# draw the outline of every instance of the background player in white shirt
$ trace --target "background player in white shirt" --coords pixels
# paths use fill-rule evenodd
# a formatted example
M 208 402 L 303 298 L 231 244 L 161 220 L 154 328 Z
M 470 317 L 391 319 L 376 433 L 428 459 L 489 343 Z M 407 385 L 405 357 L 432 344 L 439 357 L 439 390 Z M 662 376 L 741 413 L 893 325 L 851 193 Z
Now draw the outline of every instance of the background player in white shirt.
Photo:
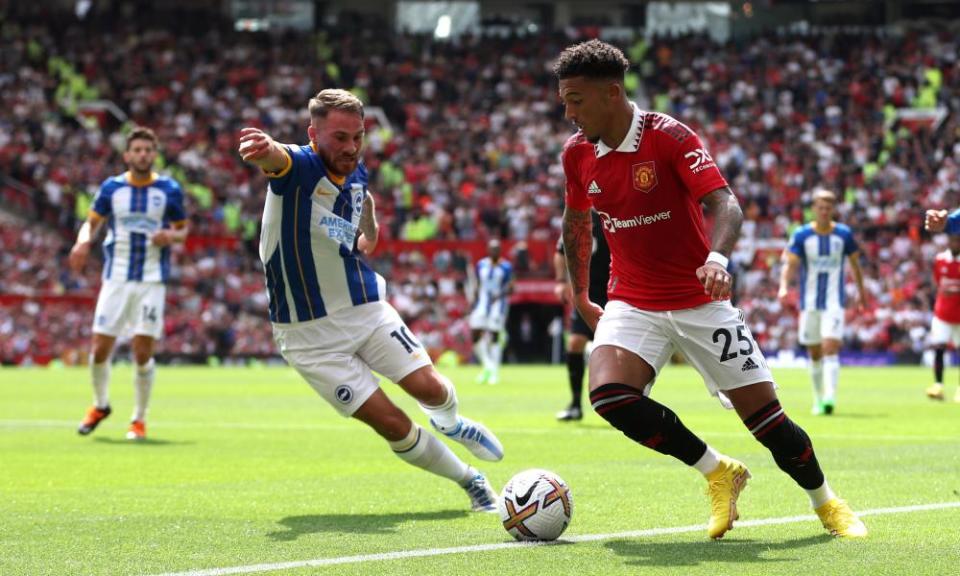
M 810 369 L 814 395 L 813 413 L 829 415 L 834 411 L 840 369 L 839 356 L 844 326 L 845 289 L 844 260 L 848 258 L 859 293 L 858 307 L 862 310 L 866 308 L 867 298 L 859 261 L 859 250 L 849 226 L 832 221 L 837 198 L 832 191 L 819 189 L 812 196 L 815 220 L 796 230 L 784 254 L 778 296 L 782 302 L 787 302 L 789 282 L 800 269 L 799 328 L 799 342 L 807 348 L 810 358 Z
M 327 89 L 310 100 L 309 146 L 278 145 L 268 134 L 254 128 L 242 129 L 239 151 L 244 160 L 264 170 L 271 179 L 263 215 L 260 252 L 265 271 L 271 321 L 278 348 L 289 364 L 343 416 L 357 418 L 383 436 L 399 459 L 456 482 L 468 493 L 474 511 L 496 512 L 496 495 L 483 475 L 459 459 L 446 445 L 415 423 L 387 397 L 373 371 L 388 377 L 417 400 L 436 430 L 467 447 L 478 458 L 494 461 L 502 459 L 502 445 L 486 427 L 459 415 L 456 393 L 452 383 L 436 371 L 428 354 L 386 299 L 385 281 L 368 266 L 361 256 L 373 252 L 379 237 L 373 198 L 367 189 L 367 173 L 361 159 L 365 131 L 363 105 L 355 96 L 343 90 Z
M 129 171 L 106 180 L 101 186 L 69 256 L 69 264 L 74 271 L 80 272 L 85 265 L 93 240 L 101 225 L 107 224 L 108 230 L 104 245 L 103 283 L 97 300 L 90 362 L 94 392 L 94 403 L 79 426 L 78 433 L 88 435 L 112 412 L 109 402 L 110 357 L 117 337 L 131 328 L 133 333 L 131 345 L 136 364 L 135 387 L 135 408 L 127 435 L 128 440 L 143 440 L 146 436 L 145 418 L 155 375 L 153 355 L 156 340 L 162 336 L 165 298 L 165 283 L 169 276 L 171 244 L 185 242 L 188 231 L 181 188 L 173 179 L 151 172 L 158 150 L 158 139 L 151 129 L 136 128 L 128 135 L 123 158 Z
M 502 248 L 499 240 L 491 239 L 488 244 L 488 256 L 478 261 L 474 269 L 473 308 L 469 318 L 469 324 L 472 331 L 475 352 L 483 367 L 483 371 L 478 378 L 479 383 L 497 384 L 499 376 L 499 368 L 502 360 L 503 344 L 501 337 L 509 311 L 509 304 L 508 300 L 513 288 L 513 271 L 512 264 L 502 256 Z

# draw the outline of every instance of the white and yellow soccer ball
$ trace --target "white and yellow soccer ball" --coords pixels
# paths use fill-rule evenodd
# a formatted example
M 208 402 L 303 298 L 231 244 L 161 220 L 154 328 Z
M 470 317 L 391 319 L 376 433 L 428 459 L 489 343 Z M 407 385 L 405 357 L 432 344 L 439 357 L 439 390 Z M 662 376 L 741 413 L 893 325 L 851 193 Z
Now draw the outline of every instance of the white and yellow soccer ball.
M 557 539 L 565 530 L 571 521 L 573 510 L 573 500 L 568 486 L 557 474 L 541 469 L 529 469 L 521 472 L 512 477 L 504 487 L 498 505 L 500 517 L 504 527 L 515 539 L 522 541 L 549 541 Z

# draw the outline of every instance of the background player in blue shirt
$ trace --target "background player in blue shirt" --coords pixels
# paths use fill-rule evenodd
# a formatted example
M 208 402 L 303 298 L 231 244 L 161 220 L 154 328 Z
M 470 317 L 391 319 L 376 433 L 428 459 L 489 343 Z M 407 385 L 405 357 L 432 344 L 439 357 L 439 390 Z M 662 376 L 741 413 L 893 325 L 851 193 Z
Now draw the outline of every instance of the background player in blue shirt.
M 499 240 L 491 239 L 488 243 L 488 256 L 478 261 L 474 268 L 474 278 L 473 307 L 468 321 L 472 332 L 475 353 L 484 368 L 478 378 L 479 383 L 497 384 L 504 344 L 500 335 L 504 330 L 509 310 L 508 300 L 513 288 L 513 268 L 511 263 L 502 256 L 502 248 Z
M 859 263 L 859 249 L 850 227 L 832 220 L 837 197 L 830 191 L 821 189 L 815 191 L 812 196 L 815 220 L 796 230 L 784 254 L 784 264 L 781 274 L 778 296 L 783 303 L 787 301 L 789 283 L 799 268 L 800 273 L 799 316 L 799 342 L 807 348 L 810 358 L 810 369 L 814 394 L 813 413 L 829 415 L 834 411 L 839 375 L 839 355 L 844 329 L 845 285 L 844 261 L 848 259 L 858 288 L 858 307 L 862 310 L 866 308 L 867 296 Z
M 106 223 L 108 230 L 103 246 L 104 256 L 103 279 L 96 306 L 90 362 L 95 401 L 79 426 L 78 434 L 90 434 L 112 411 L 109 403 L 110 357 L 117 337 L 130 330 L 133 334 L 131 345 L 136 364 L 135 387 L 135 407 L 127 434 L 129 440 L 143 440 L 146 436 L 145 418 L 155 375 L 153 356 L 156 342 L 163 334 L 165 294 L 165 283 L 170 276 L 170 245 L 184 242 L 188 233 L 183 194 L 177 181 L 151 171 L 158 152 L 158 140 L 152 129 L 136 128 L 128 135 L 123 159 L 129 170 L 103 182 L 69 256 L 69 264 L 76 273 L 83 269 L 98 229 Z

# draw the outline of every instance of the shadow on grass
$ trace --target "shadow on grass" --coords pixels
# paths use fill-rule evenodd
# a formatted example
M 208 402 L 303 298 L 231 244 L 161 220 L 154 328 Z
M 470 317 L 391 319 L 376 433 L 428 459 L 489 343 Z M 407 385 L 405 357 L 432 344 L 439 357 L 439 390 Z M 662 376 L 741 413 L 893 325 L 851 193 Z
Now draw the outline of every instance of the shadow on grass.
M 446 511 L 387 514 L 330 514 L 291 516 L 284 518 L 278 522 L 287 530 L 271 532 L 266 535 L 274 541 L 292 541 L 303 535 L 329 532 L 336 533 L 386 534 L 395 532 L 398 525 L 405 522 L 418 521 L 445 521 L 464 517 L 469 514 L 463 510 L 446 510 Z
M 774 563 L 806 560 L 805 554 L 798 558 L 764 558 L 763 553 L 798 549 L 825 543 L 832 541 L 833 537 L 828 534 L 812 536 L 779 542 L 746 540 L 733 540 L 690 542 L 678 542 L 618 540 L 607 543 L 605 547 L 626 559 L 625 565 L 642 566 L 697 566 L 701 564 L 722 562 L 737 563 L 749 562 L 762 563 Z
M 118 438 L 98 436 L 93 439 L 94 442 L 105 444 L 135 446 L 178 446 L 196 444 L 192 441 L 177 441 L 149 438 L 142 440 L 134 441 Z

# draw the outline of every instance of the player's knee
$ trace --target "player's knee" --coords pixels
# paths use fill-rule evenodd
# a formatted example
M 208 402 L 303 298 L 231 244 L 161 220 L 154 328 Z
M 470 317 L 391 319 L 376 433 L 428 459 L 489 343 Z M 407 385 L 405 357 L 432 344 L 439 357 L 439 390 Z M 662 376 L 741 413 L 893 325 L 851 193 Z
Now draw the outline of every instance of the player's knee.
M 413 425 L 411 420 L 401 412 L 398 414 L 385 415 L 377 421 L 373 427 L 379 435 L 389 442 L 397 442 L 407 437 Z
M 587 339 L 581 335 L 575 334 L 576 335 L 571 335 L 568 341 L 568 352 L 576 354 L 582 354 L 586 347 Z
M 111 346 L 101 342 L 95 342 L 92 348 L 93 363 L 101 364 L 108 361 L 112 350 Z

